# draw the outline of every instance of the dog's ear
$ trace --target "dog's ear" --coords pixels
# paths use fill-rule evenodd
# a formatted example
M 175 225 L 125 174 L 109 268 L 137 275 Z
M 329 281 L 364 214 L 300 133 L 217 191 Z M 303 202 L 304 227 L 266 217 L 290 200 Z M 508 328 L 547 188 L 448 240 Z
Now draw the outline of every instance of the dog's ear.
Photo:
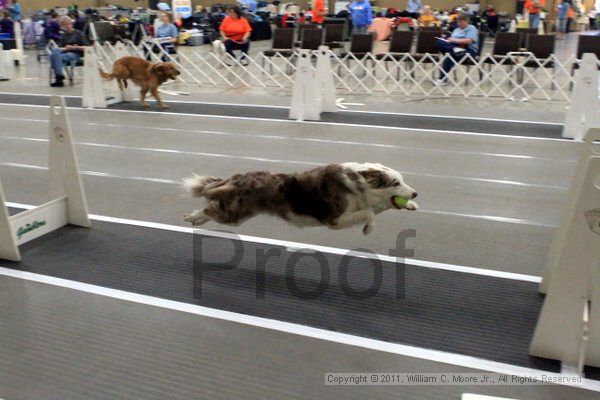
M 393 186 L 393 179 L 388 176 L 385 172 L 379 170 L 373 169 L 367 169 L 369 170 L 359 171 L 358 172 L 366 181 L 370 187 L 377 189 L 389 187 Z
M 159 77 L 164 77 L 165 73 L 166 73 L 165 69 L 166 69 L 162 62 L 161 62 L 154 64 L 150 69 L 151 73 Z

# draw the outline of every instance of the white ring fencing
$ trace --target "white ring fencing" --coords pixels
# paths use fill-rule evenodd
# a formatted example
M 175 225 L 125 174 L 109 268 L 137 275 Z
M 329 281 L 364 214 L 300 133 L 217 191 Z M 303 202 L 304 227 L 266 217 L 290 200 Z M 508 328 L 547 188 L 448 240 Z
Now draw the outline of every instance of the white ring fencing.
M 538 59 L 530 53 L 514 53 L 499 57 L 484 54 L 479 61 L 468 55 L 457 61 L 452 57 L 434 54 L 425 54 L 418 56 L 411 54 L 368 54 L 358 57 L 351 53 L 340 55 L 330 50 L 335 90 L 340 94 L 376 93 L 425 98 L 435 97 L 498 98 L 514 101 L 540 100 L 570 102 L 575 72 L 581 61 L 573 56 L 567 59 L 558 59 L 554 54 L 546 59 Z M 174 62 L 181 71 L 180 84 L 236 88 L 293 89 L 299 52 L 277 53 L 271 57 L 265 56 L 262 52 L 250 55 L 246 66 L 225 54 L 191 52 L 170 54 L 154 41 L 141 42 L 138 46 L 129 41 L 124 45 L 130 55 L 149 57 L 154 61 L 164 60 Z M 101 65 L 112 64 L 118 57 L 113 45 L 95 45 Z M 440 77 L 441 65 L 447 57 L 453 62 L 454 67 L 448 76 L 446 85 L 440 85 L 436 82 Z M 316 70 L 316 62 L 312 62 L 312 68 Z

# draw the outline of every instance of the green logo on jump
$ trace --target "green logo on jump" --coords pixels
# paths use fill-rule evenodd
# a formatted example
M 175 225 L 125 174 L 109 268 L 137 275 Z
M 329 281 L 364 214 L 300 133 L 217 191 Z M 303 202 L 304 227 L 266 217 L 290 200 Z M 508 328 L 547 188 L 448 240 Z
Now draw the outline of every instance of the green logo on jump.
M 46 225 L 46 221 L 34 221 L 31 223 L 26 225 L 19 228 L 17 232 L 17 238 L 20 239 L 24 235 L 41 227 L 45 225 Z

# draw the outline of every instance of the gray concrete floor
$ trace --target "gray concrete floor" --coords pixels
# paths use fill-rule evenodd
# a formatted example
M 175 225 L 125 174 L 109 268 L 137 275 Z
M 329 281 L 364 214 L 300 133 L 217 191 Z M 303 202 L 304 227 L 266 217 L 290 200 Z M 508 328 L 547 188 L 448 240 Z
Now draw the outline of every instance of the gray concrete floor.
M 459 367 L 351 346 L 123 301 L 62 288 L 0 276 L 0 395 L 7 400 L 58 399 L 292 399 L 424 399 L 433 400 L 460 399 L 461 394 L 467 392 L 530 400 L 592 400 L 600 397 L 584 390 L 555 385 L 527 386 L 325 386 L 325 372 L 408 372 L 412 373 L 473 372 L 478 370 Z

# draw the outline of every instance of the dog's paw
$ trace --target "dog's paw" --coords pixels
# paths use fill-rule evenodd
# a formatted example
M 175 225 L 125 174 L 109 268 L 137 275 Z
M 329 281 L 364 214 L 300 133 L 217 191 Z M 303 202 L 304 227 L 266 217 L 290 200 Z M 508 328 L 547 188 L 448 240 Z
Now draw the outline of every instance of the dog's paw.
M 406 209 L 411 211 L 415 211 L 419 209 L 419 207 L 417 203 L 413 201 L 408 201 L 405 207 Z
M 209 221 L 210 219 L 203 211 L 197 210 L 191 213 L 187 214 L 186 214 L 182 217 L 183 221 L 192 223 L 192 225 L 197 226 L 201 225 Z
M 140 105 L 145 108 L 149 107 L 151 106 L 147 103 L 143 103 Z
M 164 104 L 162 104 L 158 106 L 162 109 L 169 109 L 170 107 L 171 106 Z
M 373 229 L 373 222 L 369 222 L 362 228 L 363 235 L 367 235 L 371 233 Z

